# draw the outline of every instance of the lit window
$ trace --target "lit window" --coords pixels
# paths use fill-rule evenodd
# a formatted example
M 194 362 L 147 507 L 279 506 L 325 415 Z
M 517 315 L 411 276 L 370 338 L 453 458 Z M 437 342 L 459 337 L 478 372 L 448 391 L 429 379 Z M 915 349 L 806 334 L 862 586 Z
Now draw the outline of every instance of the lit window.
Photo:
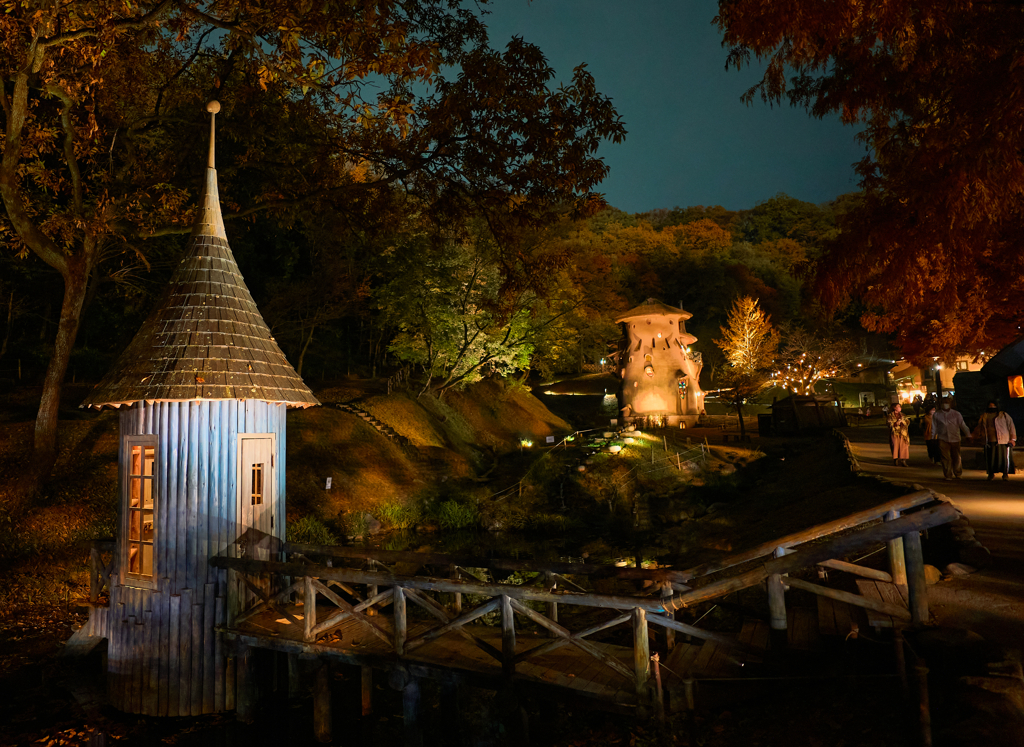
M 124 516 L 126 535 L 123 560 L 126 582 L 154 586 L 156 574 L 154 549 L 156 534 L 156 436 L 128 437 L 126 447 L 128 454 L 127 473 L 125 477 L 125 507 Z
M 1009 393 L 1011 398 L 1024 398 L 1024 381 L 1021 376 L 1012 376 L 1008 377 Z

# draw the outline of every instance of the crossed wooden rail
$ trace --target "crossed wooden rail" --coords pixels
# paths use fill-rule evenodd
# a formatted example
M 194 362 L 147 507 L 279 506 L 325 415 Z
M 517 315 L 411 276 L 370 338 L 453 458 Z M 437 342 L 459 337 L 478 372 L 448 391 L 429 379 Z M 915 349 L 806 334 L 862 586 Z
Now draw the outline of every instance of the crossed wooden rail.
M 109 594 L 112 587 L 112 578 L 115 574 L 117 566 L 116 548 L 114 539 L 95 539 L 84 542 L 89 551 L 90 584 L 89 599 L 90 605 L 101 605 L 100 598 L 104 588 Z M 103 561 L 104 554 L 110 557 L 109 561 Z
M 352 620 L 386 645 L 388 652 L 399 659 L 448 634 L 461 636 L 497 661 L 505 678 L 515 677 L 517 665 L 563 646 L 573 646 L 632 683 L 640 704 L 648 696 L 651 652 L 648 630 L 651 624 L 730 647 L 744 654 L 754 652 L 732 636 L 698 628 L 674 619 L 674 611 L 713 600 L 744 588 L 767 583 L 773 627 L 785 626 L 783 575 L 818 565 L 878 579 L 904 573 L 910 588 L 911 610 L 792 578 L 785 579 L 787 585 L 916 622 L 928 618 L 919 531 L 957 519 L 958 511 L 929 491 L 921 491 L 855 514 L 787 536 L 714 564 L 686 570 L 622 568 L 591 564 L 551 563 L 539 568 L 523 561 L 468 559 L 436 554 L 285 544 L 286 562 L 216 557 L 210 563 L 238 577 L 260 600 L 252 609 L 240 611 L 230 593 L 238 584 L 230 583 L 228 631 L 240 632 L 239 625 L 264 611 L 274 610 L 302 631 L 302 642 L 313 650 L 318 641 Z M 596 634 L 626 624 L 632 628 L 632 669 L 590 640 Z M 598 594 L 584 588 L 589 577 L 610 576 L 648 582 L 645 595 Z M 559 622 L 559 606 L 611 609 L 619 614 L 574 632 Z M 893 573 L 864 568 L 840 559 L 884 542 L 889 546 Z M 464 566 L 533 571 L 537 574 L 529 586 L 486 582 Z M 500 616 L 501 649 L 486 641 L 471 624 L 494 612 Z M 551 639 L 529 647 L 516 645 L 517 619 L 534 624 Z M 386 562 L 448 569 L 448 577 L 397 574 Z M 409 602 L 432 618 L 433 626 L 414 635 L 409 634 Z M 278 591 L 269 591 L 250 577 L 279 578 Z M 368 563 L 368 568 L 334 567 L 338 559 Z M 302 600 L 301 620 L 287 608 L 294 598 Z M 485 598 L 467 610 L 462 607 L 466 594 Z M 390 628 L 378 614 L 391 606 Z M 431 595 L 447 594 L 447 605 Z M 318 555 L 327 561 L 314 563 L 309 557 Z M 544 604 L 544 614 L 529 603 Z M 900 543 L 898 558 L 893 545 Z
M 648 624 L 653 623 L 676 631 L 748 650 L 730 636 L 705 630 L 674 620 L 665 613 L 660 602 L 636 597 L 544 590 L 536 587 L 489 583 L 472 580 L 401 576 L 382 571 L 335 567 L 304 562 L 282 562 L 216 558 L 214 563 L 242 577 L 244 584 L 262 600 L 254 607 L 228 620 L 229 629 L 237 629 L 246 621 L 270 608 L 303 631 L 303 642 L 313 644 L 351 619 L 385 644 L 392 653 L 400 658 L 449 633 L 464 637 L 499 663 L 504 676 L 512 678 L 518 664 L 569 644 L 592 657 L 632 683 L 639 697 L 646 695 L 650 663 Z M 633 670 L 586 639 L 597 633 L 628 623 L 633 631 L 634 665 Z M 620 610 L 618 616 L 574 632 L 557 622 L 557 604 Z M 521 651 L 516 645 L 516 616 L 531 621 L 552 636 L 551 640 Z M 501 650 L 475 633 L 470 624 L 495 611 L 501 615 Z M 415 636 L 409 636 L 408 602 L 424 610 L 436 624 Z M 430 593 L 483 596 L 486 600 L 469 609 L 462 609 L 460 601 L 447 607 L 432 597 Z M 266 574 L 293 579 L 277 592 L 267 592 L 247 576 Z M 302 620 L 291 613 L 287 605 L 293 595 L 302 596 Z M 381 624 L 378 613 L 389 604 L 392 608 L 392 630 Z M 543 614 L 527 605 L 529 601 L 548 603 L 548 614 Z M 318 607 L 320 597 L 334 605 L 325 615 Z M 552 579 L 542 574 L 537 579 L 546 585 Z M 355 586 L 365 586 L 367 594 L 359 594 Z M 561 582 L 579 588 L 574 582 L 563 578 Z M 390 587 L 383 591 L 373 592 L 381 586 Z

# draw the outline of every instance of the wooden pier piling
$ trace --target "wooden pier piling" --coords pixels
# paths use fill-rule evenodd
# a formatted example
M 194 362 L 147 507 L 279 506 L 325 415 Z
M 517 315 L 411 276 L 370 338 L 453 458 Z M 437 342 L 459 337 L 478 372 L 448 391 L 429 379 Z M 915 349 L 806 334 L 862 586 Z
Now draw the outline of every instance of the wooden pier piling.
M 314 735 L 317 742 L 328 743 L 332 740 L 332 701 L 331 682 L 332 678 L 331 665 L 322 660 L 317 667 L 314 684 L 314 695 L 313 699 L 314 711 Z

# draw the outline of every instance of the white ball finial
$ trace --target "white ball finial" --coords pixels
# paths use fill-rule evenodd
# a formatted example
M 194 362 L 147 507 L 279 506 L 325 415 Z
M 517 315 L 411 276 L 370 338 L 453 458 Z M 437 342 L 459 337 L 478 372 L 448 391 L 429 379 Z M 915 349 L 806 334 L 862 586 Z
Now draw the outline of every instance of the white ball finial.
M 221 106 L 219 102 L 215 100 L 212 100 L 206 104 L 206 110 L 208 113 L 215 114 L 219 113 Z

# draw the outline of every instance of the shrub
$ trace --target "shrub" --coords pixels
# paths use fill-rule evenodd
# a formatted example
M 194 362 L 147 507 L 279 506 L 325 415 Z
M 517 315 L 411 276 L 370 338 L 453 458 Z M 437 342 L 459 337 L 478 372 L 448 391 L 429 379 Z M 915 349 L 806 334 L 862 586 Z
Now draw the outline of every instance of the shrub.
M 421 520 L 421 512 L 417 505 L 408 505 L 396 502 L 389 502 L 378 507 L 377 512 L 379 518 L 382 523 L 393 529 L 411 529 Z
M 288 524 L 286 536 L 288 542 L 317 545 L 335 545 L 340 544 L 340 540 L 329 527 L 316 517 L 308 515 Z
M 472 504 L 459 502 L 455 500 L 445 500 L 437 505 L 435 509 L 436 518 L 440 526 L 445 529 L 463 529 L 476 525 L 479 520 L 479 514 L 476 507 Z

